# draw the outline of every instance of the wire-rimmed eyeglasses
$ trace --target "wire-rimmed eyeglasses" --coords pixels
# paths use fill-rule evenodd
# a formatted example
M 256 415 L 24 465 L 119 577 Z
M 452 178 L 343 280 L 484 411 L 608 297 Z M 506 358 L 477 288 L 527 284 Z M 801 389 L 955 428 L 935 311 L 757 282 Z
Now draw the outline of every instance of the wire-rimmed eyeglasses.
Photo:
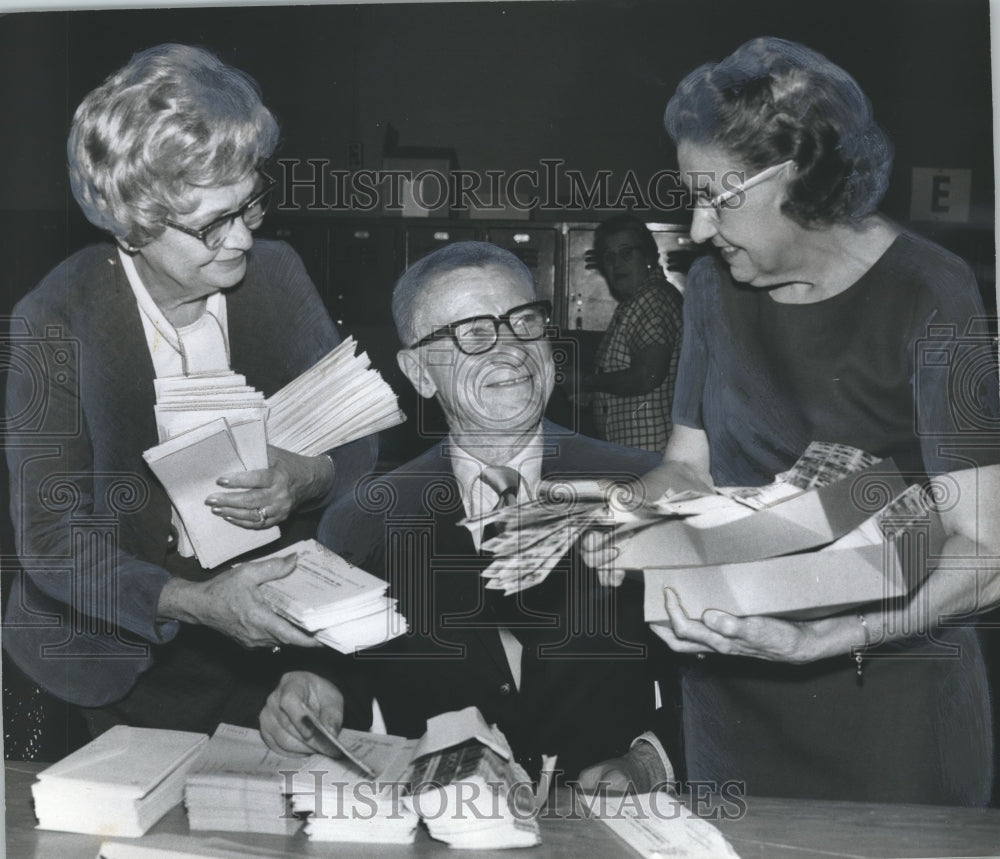
M 482 354 L 491 351 L 498 341 L 501 324 L 505 324 L 517 339 L 523 341 L 538 340 L 545 335 L 550 321 L 552 308 L 551 302 L 542 300 L 515 307 L 500 316 L 484 315 L 470 317 L 441 326 L 409 347 L 415 349 L 434 341 L 450 338 L 461 352 L 470 355 Z
M 711 198 L 703 198 L 695 197 L 694 204 L 695 208 L 717 218 L 722 211 L 736 209 L 743 205 L 745 192 L 749 189 L 766 181 L 776 175 L 789 164 L 795 164 L 794 160 L 790 159 L 765 169 L 735 186 Z

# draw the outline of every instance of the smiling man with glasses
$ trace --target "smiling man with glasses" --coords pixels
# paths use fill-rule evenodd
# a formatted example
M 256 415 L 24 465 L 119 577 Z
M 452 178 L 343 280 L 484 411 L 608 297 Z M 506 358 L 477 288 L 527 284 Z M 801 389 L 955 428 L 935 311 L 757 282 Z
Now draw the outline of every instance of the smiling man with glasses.
M 537 777 L 541 754 L 558 754 L 558 766 L 569 778 L 611 749 L 623 754 L 632 739 L 628 726 L 644 730 L 652 716 L 652 681 L 644 654 L 659 645 L 642 624 L 641 588 L 630 582 L 619 591 L 600 587 L 593 571 L 580 566 L 573 553 L 561 559 L 544 582 L 513 597 L 486 588 L 480 574 L 492 558 L 481 550 L 481 528 L 461 525 L 461 519 L 535 497 L 543 477 L 638 474 L 658 456 L 600 442 L 542 420 L 554 377 L 548 302 L 536 300 L 531 273 L 514 254 L 487 243 L 463 242 L 446 246 L 415 263 L 398 281 L 393 298 L 393 315 L 403 348 L 397 353 L 400 367 L 422 397 L 435 397 L 447 416 L 449 437 L 412 461 L 359 487 L 357 492 L 326 512 L 318 538 L 351 562 L 388 580 L 411 632 L 355 658 L 353 668 L 330 664 L 331 681 L 303 672 L 286 674 L 261 717 L 262 734 L 274 748 L 303 753 L 316 741 L 301 725 L 307 704 L 334 732 L 347 719 L 353 727 L 368 727 L 367 692 L 374 692 L 390 733 L 419 738 L 430 715 L 473 705 L 501 728 L 527 771 Z M 653 742 L 644 741 L 645 752 L 659 759 Z

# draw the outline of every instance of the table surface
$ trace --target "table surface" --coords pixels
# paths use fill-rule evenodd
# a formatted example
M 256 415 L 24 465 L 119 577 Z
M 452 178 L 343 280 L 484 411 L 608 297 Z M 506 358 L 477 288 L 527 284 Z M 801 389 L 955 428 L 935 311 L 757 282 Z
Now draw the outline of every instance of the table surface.
M 790 857 L 967 857 L 1000 855 L 1000 810 L 746 797 L 745 814 L 728 820 L 738 808 L 730 802 L 711 809 L 705 803 L 694 808 L 712 821 L 744 859 L 784 859 Z M 179 805 L 149 831 L 189 837 L 192 847 L 206 837 L 227 840 L 249 859 L 256 855 L 299 857 L 339 856 L 366 857 L 439 855 L 514 858 L 511 851 L 457 851 L 431 839 L 422 828 L 413 846 L 310 843 L 301 832 L 290 838 L 254 834 L 202 833 L 189 836 L 185 814 Z M 6 855 L 12 859 L 96 859 L 100 837 L 38 830 L 31 805 L 30 786 L 43 764 L 8 761 L 5 766 L 6 824 Z M 524 855 L 535 857 L 635 857 L 635 853 L 602 823 L 586 818 L 580 805 L 566 792 L 561 792 L 541 823 L 542 844 Z M 605 809 L 614 814 L 616 801 L 609 796 Z

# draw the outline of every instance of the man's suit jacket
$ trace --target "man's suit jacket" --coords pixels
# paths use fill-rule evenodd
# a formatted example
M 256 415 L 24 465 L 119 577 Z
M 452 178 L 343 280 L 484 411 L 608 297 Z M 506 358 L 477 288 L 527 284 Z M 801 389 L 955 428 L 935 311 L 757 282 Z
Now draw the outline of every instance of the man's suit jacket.
M 432 715 L 473 705 L 503 730 L 529 774 L 537 772 L 540 754 L 559 754 L 559 768 L 572 777 L 585 765 L 626 751 L 632 738 L 649 726 L 653 704 L 652 677 L 646 658 L 650 648 L 659 646 L 642 620 L 641 586 L 630 582 L 618 589 L 600 588 L 594 573 L 570 553 L 541 585 L 523 592 L 521 600 L 485 590 L 479 575 L 491 558 L 477 552 L 467 528 L 456 524 L 465 514 L 444 441 L 393 473 L 365 477 L 353 497 L 347 497 L 325 512 L 318 539 L 361 568 L 387 579 L 410 626 L 410 633 L 348 660 L 331 660 L 331 676 L 345 687 L 349 715 L 365 724 L 365 694 L 375 694 L 390 732 L 418 738 Z M 542 477 L 597 475 L 639 476 L 659 462 L 660 456 L 590 439 L 545 422 Z M 523 643 L 521 690 L 517 690 L 496 627 L 507 626 Z
M 2 643 L 17 664 L 43 688 L 72 703 L 92 707 L 120 700 L 154 664 L 172 661 L 173 681 L 181 682 L 201 659 L 171 654 L 180 625 L 155 619 L 160 590 L 172 575 L 204 580 L 218 571 L 203 571 L 194 559 L 181 559 L 174 550 L 169 500 L 141 456 L 158 441 L 154 415 L 154 372 L 136 302 L 113 245 L 95 245 L 79 251 L 56 268 L 16 306 L 10 341 L 16 371 L 9 375 L 7 395 L 7 453 L 11 485 L 11 511 L 23 573 L 11 584 Z M 269 396 L 325 355 L 340 339 L 297 254 L 282 242 L 257 241 L 250 252 L 245 280 L 226 293 L 232 368 Z M 366 439 L 335 451 L 336 483 L 327 502 L 349 490 L 374 462 L 374 439 Z M 238 650 L 234 642 L 207 629 L 184 626 L 194 653 Z M 301 515 L 282 526 L 284 543 L 313 535 L 318 516 Z M 211 696 L 213 689 L 190 689 L 192 708 L 200 695 Z M 275 542 L 258 553 L 265 554 L 279 547 Z

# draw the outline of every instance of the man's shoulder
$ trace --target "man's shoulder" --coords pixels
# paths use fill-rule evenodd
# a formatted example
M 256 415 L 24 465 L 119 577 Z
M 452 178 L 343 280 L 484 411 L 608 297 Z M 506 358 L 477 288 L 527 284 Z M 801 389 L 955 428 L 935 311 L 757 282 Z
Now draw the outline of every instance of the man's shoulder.
M 444 452 L 443 443 L 439 443 L 403 465 L 388 471 L 375 470 L 360 478 L 354 488 L 326 510 L 320 523 L 318 540 L 336 551 L 347 545 L 366 545 L 371 542 L 373 530 L 382 533 L 387 520 L 425 515 L 429 510 L 453 503 L 461 504 L 448 459 Z

